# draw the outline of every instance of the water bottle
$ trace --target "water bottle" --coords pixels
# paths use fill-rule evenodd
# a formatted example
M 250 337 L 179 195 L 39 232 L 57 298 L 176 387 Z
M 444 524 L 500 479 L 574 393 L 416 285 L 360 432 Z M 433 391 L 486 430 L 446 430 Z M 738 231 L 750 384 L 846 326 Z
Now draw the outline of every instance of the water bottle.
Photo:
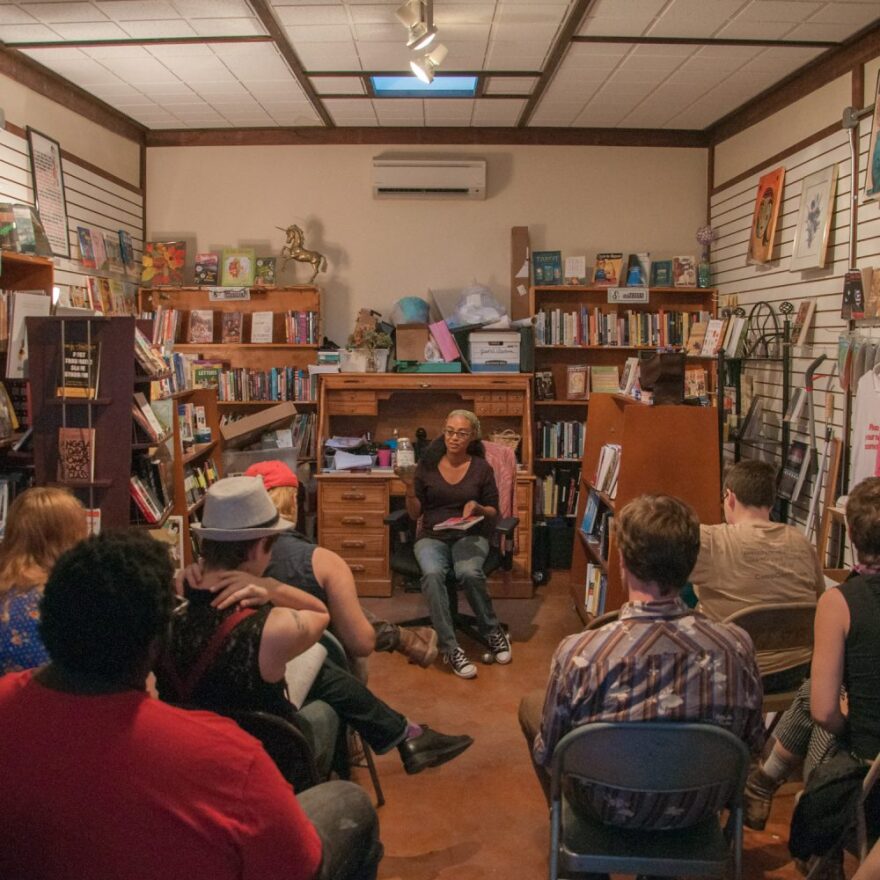
M 414 449 L 408 437 L 402 437 L 398 439 L 397 448 L 397 452 L 396 463 L 398 468 L 411 467 L 415 467 L 415 456 Z

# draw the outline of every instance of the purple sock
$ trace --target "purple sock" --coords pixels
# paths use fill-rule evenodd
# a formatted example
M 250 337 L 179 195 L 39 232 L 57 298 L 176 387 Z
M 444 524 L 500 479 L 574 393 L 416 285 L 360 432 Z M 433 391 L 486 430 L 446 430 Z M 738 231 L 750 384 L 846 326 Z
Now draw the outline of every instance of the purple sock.
M 407 726 L 406 737 L 404 737 L 408 740 L 420 736 L 423 732 L 423 728 L 419 725 L 414 723 L 408 722 Z

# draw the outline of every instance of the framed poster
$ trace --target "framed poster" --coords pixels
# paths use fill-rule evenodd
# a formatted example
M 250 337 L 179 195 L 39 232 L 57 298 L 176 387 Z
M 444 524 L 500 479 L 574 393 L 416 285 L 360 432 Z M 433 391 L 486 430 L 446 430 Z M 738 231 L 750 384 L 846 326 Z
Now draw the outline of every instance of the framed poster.
M 26 130 L 29 149 L 31 170 L 36 207 L 50 245 L 52 254 L 70 258 L 70 248 L 60 143 L 28 126 Z
M 836 191 L 837 167 L 832 166 L 808 176 L 803 181 L 791 261 L 791 270 L 814 268 L 821 268 L 825 266 L 826 256 Z
M 880 106 L 877 102 L 880 95 L 880 74 L 879 72 L 874 94 L 874 113 L 872 121 L 866 171 L 864 195 L 866 199 L 880 199 Z
M 762 176 L 759 181 L 757 191 L 747 258 L 749 263 L 764 264 L 770 261 L 772 254 L 776 228 L 781 202 L 785 168 L 781 167 Z

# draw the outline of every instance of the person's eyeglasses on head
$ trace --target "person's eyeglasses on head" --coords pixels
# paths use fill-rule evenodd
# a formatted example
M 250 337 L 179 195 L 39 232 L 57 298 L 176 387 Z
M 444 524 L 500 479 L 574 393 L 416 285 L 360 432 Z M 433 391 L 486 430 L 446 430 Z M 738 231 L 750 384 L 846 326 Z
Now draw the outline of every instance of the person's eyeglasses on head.
M 444 431 L 445 437 L 451 438 L 466 439 L 471 436 L 472 431 L 468 429 L 454 429 L 450 427 L 445 427 Z

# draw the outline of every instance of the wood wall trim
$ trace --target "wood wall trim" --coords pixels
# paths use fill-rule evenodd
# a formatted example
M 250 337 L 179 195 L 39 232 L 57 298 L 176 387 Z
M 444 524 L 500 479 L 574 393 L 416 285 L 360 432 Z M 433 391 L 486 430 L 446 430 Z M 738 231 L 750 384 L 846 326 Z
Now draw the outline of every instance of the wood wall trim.
M 16 50 L 0 45 L 0 73 L 114 133 L 139 144 L 144 143 L 146 128 L 124 114 Z
M 576 0 L 568 18 L 557 36 L 541 75 L 538 80 L 517 122 L 517 128 L 525 128 L 535 112 L 544 93 L 551 83 L 571 44 L 572 39 L 591 9 L 598 0 Z
M 652 129 L 549 128 L 545 127 L 526 128 L 408 127 L 343 127 L 328 129 L 315 126 L 295 128 L 196 129 L 147 131 L 146 147 L 297 145 L 301 146 L 366 144 L 373 145 L 530 145 L 553 146 L 625 146 L 648 147 L 703 148 L 708 147 L 708 141 L 701 131 Z
M 755 165 L 732 178 L 712 188 L 710 178 L 710 197 L 715 195 L 761 171 L 818 142 L 841 130 L 842 123 L 838 121 L 827 126 L 795 144 L 763 160 L 759 164 Z M 714 152 L 714 144 L 710 147 Z
M 880 22 L 855 35 L 837 48 L 825 53 L 807 65 L 797 70 L 781 81 L 704 130 L 710 143 L 717 144 L 743 131 L 832 81 L 851 72 L 852 68 L 880 55 Z
M 646 45 L 674 45 L 719 46 L 742 46 L 788 48 L 834 48 L 841 45 L 840 41 L 756 39 L 730 38 L 661 37 L 627 36 L 608 36 L 576 35 L 571 38 L 571 43 L 600 43 Z

